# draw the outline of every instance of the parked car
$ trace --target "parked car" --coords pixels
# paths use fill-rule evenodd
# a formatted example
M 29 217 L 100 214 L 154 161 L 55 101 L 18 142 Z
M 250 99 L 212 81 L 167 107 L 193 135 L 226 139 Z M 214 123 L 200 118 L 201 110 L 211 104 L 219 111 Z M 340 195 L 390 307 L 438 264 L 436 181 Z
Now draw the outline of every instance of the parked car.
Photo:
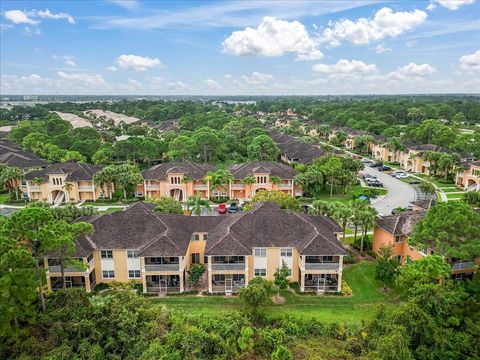
M 383 165 L 376 168 L 378 169 L 376 170 L 381 171 L 387 171 L 391 170 L 391 167 Z
M 230 213 L 234 213 L 238 211 L 239 211 L 239 207 L 237 203 L 231 203 L 231 204 L 228 209 L 229 214 Z
M 410 174 L 406 173 L 399 173 L 394 176 L 395 177 L 398 179 L 409 178 L 410 176 Z
M 411 180 L 409 183 L 409 184 L 414 185 L 416 185 L 420 183 L 420 180 Z
M 374 168 L 378 167 L 383 166 L 383 163 L 381 162 L 375 162 L 371 165 L 370 166 Z
M 366 180 L 370 179 L 374 180 L 378 180 L 377 176 L 369 174 L 365 174 L 364 176 L 363 174 L 363 179 Z
M 374 187 L 383 187 L 383 183 L 382 183 L 377 179 L 372 180 L 374 179 L 370 180 L 366 180 L 367 185 Z
M 310 209 L 309 205 L 303 204 L 302 203 L 301 208 L 303 213 L 307 214 L 309 213 L 309 209 Z
M 366 163 L 373 162 L 371 160 L 367 158 L 363 158 L 361 161 L 364 163 Z
M 227 212 L 227 208 L 225 203 L 221 203 L 217 208 L 217 212 L 220 214 L 226 214 Z

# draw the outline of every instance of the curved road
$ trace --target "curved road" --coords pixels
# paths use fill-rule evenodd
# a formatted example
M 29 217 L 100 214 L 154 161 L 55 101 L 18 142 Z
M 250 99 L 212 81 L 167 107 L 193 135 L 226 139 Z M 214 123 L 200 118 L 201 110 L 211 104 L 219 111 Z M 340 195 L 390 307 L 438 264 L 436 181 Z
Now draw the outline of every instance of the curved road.
M 367 174 L 375 175 L 387 190 L 386 196 L 371 204 L 378 212 L 381 216 L 391 215 L 392 210 L 398 207 L 406 208 L 413 201 L 417 199 L 417 193 L 414 188 L 410 185 L 389 175 L 367 166 L 365 166 L 363 172 Z

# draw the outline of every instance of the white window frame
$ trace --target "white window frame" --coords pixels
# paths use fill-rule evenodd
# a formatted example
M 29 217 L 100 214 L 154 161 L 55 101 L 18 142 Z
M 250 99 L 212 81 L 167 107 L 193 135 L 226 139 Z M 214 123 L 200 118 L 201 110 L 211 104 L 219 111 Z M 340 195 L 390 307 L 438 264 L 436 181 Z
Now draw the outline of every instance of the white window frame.
M 137 279 L 141 278 L 141 270 L 128 270 L 128 278 L 131 279 Z M 131 273 L 133 273 L 133 276 L 131 276 Z M 139 274 L 138 275 L 138 276 L 135 275 Z
M 281 248 L 280 253 L 281 253 L 281 257 L 292 257 L 293 255 L 293 249 L 291 248 Z
M 101 250 L 101 259 L 113 259 L 113 251 L 111 250 Z M 111 256 L 108 256 L 108 254 L 111 254 Z M 104 256 L 104 252 L 105 254 L 107 256 Z
M 267 275 L 267 269 L 265 268 L 256 268 L 258 269 L 254 269 L 254 276 L 266 277 Z
M 102 279 L 114 279 L 115 277 L 115 271 L 113 270 L 103 270 L 102 273 Z M 107 276 L 104 275 L 107 274 Z
M 127 258 L 138 258 L 137 251 L 135 250 L 126 250 L 127 254 Z
M 254 248 L 254 255 L 255 257 L 264 258 L 267 256 L 267 249 L 265 248 Z

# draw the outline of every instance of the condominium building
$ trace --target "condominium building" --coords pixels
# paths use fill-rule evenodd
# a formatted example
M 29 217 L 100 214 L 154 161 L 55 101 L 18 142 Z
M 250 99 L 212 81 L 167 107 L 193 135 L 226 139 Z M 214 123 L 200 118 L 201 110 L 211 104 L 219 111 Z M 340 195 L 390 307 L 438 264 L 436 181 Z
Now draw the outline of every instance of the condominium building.
M 76 240 L 76 258 L 84 263 L 83 267 L 72 267 L 65 269 L 69 286 L 84 286 L 88 292 L 98 283 L 134 281 L 141 284 L 145 293 L 161 294 L 182 292 L 188 287 L 188 271 L 194 263 L 206 264 L 205 287 L 200 289 L 212 293 L 233 293 L 246 286 L 253 277 L 259 276 L 272 281 L 276 270 L 284 264 L 290 269 L 290 281 L 299 283 L 300 291 L 337 292 L 341 290 L 343 258 L 347 254 L 336 237 L 342 230 L 331 218 L 287 211 L 272 203 L 257 203 L 252 211 L 220 216 L 187 216 L 154 212 L 152 204 L 136 203 L 124 211 L 97 216 L 89 221 L 94 227 L 94 234 Z M 53 256 L 47 254 L 46 263 L 47 282 L 49 289 L 59 289 L 62 285 L 59 263 Z
M 466 191 L 480 191 L 480 161 L 470 161 L 457 164 L 459 171 L 456 175 L 455 180 L 456 185 L 460 187 Z

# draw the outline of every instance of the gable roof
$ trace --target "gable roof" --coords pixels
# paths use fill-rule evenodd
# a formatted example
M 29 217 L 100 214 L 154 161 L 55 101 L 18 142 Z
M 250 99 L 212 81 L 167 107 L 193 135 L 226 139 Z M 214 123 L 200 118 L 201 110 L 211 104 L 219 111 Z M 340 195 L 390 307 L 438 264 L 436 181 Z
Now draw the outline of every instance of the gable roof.
M 65 174 L 67 175 L 65 179 L 67 181 L 71 181 L 92 180 L 95 173 L 101 170 L 103 166 L 72 162 L 67 162 L 63 163 L 59 163 L 51 165 L 42 170 L 29 172 L 25 175 L 26 180 L 32 180 L 36 177 L 43 178 L 45 181 L 48 180 L 48 175 L 56 175 Z
M 30 152 L 24 150 L 15 144 L 9 141 L 4 139 L 0 139 L 0 163 L 6 164 L 10 166 L 24 169 L 26 168 L 43 167 L 47 165 L 47 162 L 36 155 Z
M 291 167 L 287 165 L 279 163 L 267 161 L 257 161 L 253 162 L 234 165 L 228 168 L 233 176 L 235 180 L 240 180 L 257 173 L 268 174 L 272 176 L 278 176 L 283 179 L 292 179 L 296 176 L 296 171 Z
M 416 223 L 421 220 L 425 217 L 426 213 L 425 211 L 411 211 L 398 214 L 384 217 L 378 219 L 376 225 L 380 228 L 386 231 L 395 236 L 403 235 L 404 236 L 410 236 Z
M 199 164 L 187 162 L 169 162 L 156 165 L 149 169 L 142 172 L 143 177 L 147 180 L 151 180 L 166 179 L 168 173 L 180 173 L 184 174 L 190 178 L 195 180 L 199 180 L 204 178 L 209 171 L 215 171 L 215 166 L 208 164 Z
M 325 151 L 309 144 L 304 143 L 291 136 L 282 133 L 276 130 L 270 130 L 270 135 L 280 149 L 283 155 L 297 162 L 302 163 L 307 163 L 312 161 L 326 154 Z
M 320 255 L 346 255 L 345 251 L 340 244 L 335 234 L 341 231 L 339 225 L 329 218 L 321 216 L 310 216 L 281 209 L 277 204 L 269 203 L 258 203 L 252 211 L 243 213 L 238 213 L 230 216 L 209 233 L 209 238 L 205 251 L 205 255 L 251 255 L 253 247 L 296 247 L 301 254 Z

